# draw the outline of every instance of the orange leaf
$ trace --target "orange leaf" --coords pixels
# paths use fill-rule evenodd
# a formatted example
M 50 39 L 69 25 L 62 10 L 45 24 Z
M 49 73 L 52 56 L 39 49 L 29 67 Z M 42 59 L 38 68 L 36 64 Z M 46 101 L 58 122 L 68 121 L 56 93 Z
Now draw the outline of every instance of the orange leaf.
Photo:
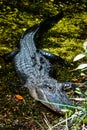
M 20 95 L 15 95 L 15 97 L 19 100 L 24 100 L 24 98 Z

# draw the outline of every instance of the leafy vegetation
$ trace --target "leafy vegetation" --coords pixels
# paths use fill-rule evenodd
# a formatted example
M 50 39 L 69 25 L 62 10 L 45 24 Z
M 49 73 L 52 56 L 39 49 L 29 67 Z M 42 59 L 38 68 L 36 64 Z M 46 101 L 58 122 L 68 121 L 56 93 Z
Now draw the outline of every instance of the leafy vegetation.
M 87 1 L 85 0 L 64 0 L 66 1 L 60 0 L 13 0 L 9 1 L 5 0 L 0 0 L 0 23 L 1 27 L 0 32 L 0 129 L 13 129 L 24 130 L 28 129 L 32 130 L 51 130 L 66 129 L 77 130 L 81 129 L 86 128 L 87 122 L 87 94 L 86 87 L 87 71 L 83 65 L 80 65 L 80 69 L 85 69 L 84 71 L 76 70 L 75 68 L 82 62 L 84 63 L 87 60 L 85 56 L 87 56 L 87 49 L 85 45 L 83 50 L 82 47 L 83 43 L 87 37 L 87 7 L 86 9 Z M 67 93 L 72 100 L 73 104 L 73 110 L 68 111 L 65 115 L 60 115 L 53 112 L 44 106 L 40 103 L 31 98 L 28 91 L 24 88 L 21 88 L 10 82 L 20 82 L 16 75 L 13 67 L 11 63 L 5 63 L 2 57 L 4 53 L 5 54 L 17 48 L 21 36 L 26 29 L 36 24 L 50 16 L 56 15 L 62 11 L 64 12 L 64 16 L 54 27 L 44 34 L 42 42 L 40 48 L 47 50 L 53 53 L 58 55 L 67 60 L 70 65 L 71 66 L 67 68 L 59 66 L 58 63 L 54 64 L 54 69 L 57 73 L 55 78 L 59 81 L 73 81 L 77 83 L 79 88 L 77 88 L 74 92 L 71 87 L 67 92 Z M 73 64 L 73 59 L 77 54 L 81 54 L 74 60 L 80 59 L 82 61 L 75 62 Z M 83 52 L 85 48 L 85 53 Z

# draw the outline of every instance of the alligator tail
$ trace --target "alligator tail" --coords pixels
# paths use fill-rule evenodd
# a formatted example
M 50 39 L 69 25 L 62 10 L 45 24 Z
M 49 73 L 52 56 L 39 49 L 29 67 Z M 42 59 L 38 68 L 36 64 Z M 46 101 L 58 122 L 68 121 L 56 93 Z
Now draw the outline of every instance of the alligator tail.
M 39 46 L 44 33 L 46 32 L 51 28 L 64 17 L 64 13 L 62 10 L 61 12 L 54 16 L 47 18 L 39 24 L 39 28 L 36 34 L 35 35 L 34 39 L 36 44 L 37 49 L 38 47 Z

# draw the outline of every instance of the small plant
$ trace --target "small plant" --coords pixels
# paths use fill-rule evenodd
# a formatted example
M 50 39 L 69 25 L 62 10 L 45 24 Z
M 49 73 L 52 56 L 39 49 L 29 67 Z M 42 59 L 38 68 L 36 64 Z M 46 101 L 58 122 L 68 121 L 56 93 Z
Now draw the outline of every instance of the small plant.
M 80 105 L 83 106 L 84 110 L 85 111 L 80 111 L 82 112 L 82 116 L 81 114 L 80 117 L 77 118 L 77 122 L 83 122 L 83 124 L 87 124 L 87 90 L 83 92 L 83 90 L 82 92 L 80 88 L 76 88 L 76 93 L 80 95 L 80 99 L 81 100 L 81 99 L 83 99 L 83 98 L 82 98 L 81 97 L 81 96 L 85 98 L 84 99 Z M 79 54 L 75 57 L 73 61 L 74 61 L 74 62 L 79 60 L 85 57 L 87 57 L 87 39 L 83 44 L 84 53 Z M 85 70 L 86 72 L 87 68 L 87 63 L 82 63 L 74 70 L 79 70 L 84 71 Z M 85 83 L 81 83 L 82 85 L 80 86 L 84 87 L 84 84 L 87 83 L 87 81 L 83 82 Z M 82 73 L 85 74 L 83 76 L 86 74 Z M 79 110 L 78 111 L 79 113 Z
M 83 48 L 85 52 L 82 54 L 82 53 L 77 55 L 74 59 L 73 62 L 74 60 L 74 62 L 79 60 L 85 57 L 87 57 L 87 39 L 83 44 Z M 79 65 L 76 69 L 77 70 L 83 70 L 81 71 L 86 70 L 87 70 L 87 63 L 83 63 Z

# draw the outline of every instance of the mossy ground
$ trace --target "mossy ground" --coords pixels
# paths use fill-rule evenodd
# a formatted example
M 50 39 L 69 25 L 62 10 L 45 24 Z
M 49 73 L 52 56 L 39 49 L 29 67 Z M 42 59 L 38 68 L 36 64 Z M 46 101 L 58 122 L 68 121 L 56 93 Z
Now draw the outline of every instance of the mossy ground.
M 18 87 L 11 84 L 8 82 L 18 82 L 18 79 L 14 69 L 11 63 L 5 63 L 2 57 L 3 55 L 17 48 L 17 47 L 19 43 L 20 36 L 22 35 L 25 30 L 36 23 L 40 22 L 40 19 L 25 12 L 22 12 L 15 8 L 13 10 L 8 6 L 2 9 L 4 10 L 0 12 L 0 22 L 1 26 L 0 33 L 0 130 L 10 129 L 27 130 L 47 130 L 48 128 L 46 121 L 47 121 L 52 125 L 56 124 L 58 121 L 63 119 L 63 118 L 60 114 L 52 112 L 52 111 L 33 99 L 30 95 L 27 89 Z M 83 52 L 82 48 L 82 44 L 84 40 L 85 40 L 87 35 L 86 27 L 87 21 L 87 17 L 86 19 L 87 13 L 85 12 L 82 14 L 78 14 L 69 19 L 70 18 L 64 18 L 50 30 L 49 31 L 49 32 L 45 34 L 42 43 L 41 48 L 49 51 L 60 56 L 66 60 L 71 64 L 71 61 L 72 63 L 74 57 L 79 53 Z M 58 65 L 58 63 L 54 64 L 56 72 L 56 77 L 58 81 L 70 81 L 73 79 L 77 78 L 79 72 L 73 72 L 72 69 L 76 67 L 76 64 L 73 64 L 73 67 L 66 68 Z M 18 100 L 16 97 L 17 94 L 22 96 L 25 100 Z M 55 128 L 55 130 L 58 130 L 59 126 L 58 128 Z

